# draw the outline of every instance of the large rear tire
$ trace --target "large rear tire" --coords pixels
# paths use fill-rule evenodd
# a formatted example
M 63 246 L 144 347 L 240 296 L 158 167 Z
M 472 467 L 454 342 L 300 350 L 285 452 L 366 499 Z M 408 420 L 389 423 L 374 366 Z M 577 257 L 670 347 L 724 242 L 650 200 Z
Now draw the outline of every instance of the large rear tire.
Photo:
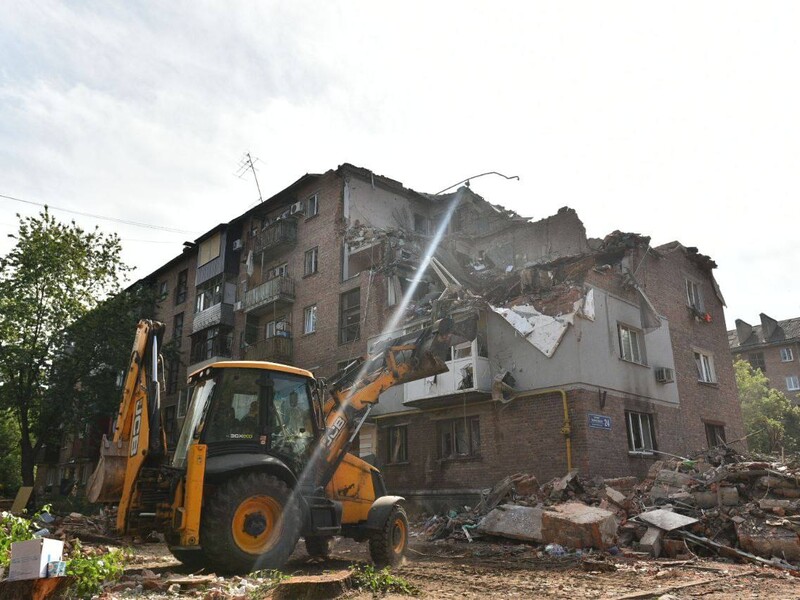
M 256 570 L 281 568 L 291 555 L 299 537 L 300 515 L 298 504 L 291 499 L 291 491 L 285 483 L 273 476 L 255 472 L 232 477 L 217 487 L 204 506 L 201 524 L 201 541 L 209 569 L 229 574 L 243 574 Z
M 408 533 L 409 529 L 407 516 L 404 509 L 399 504 L 395 504 L 389 514 L 381 530 L 373 532 L 369 540 L 370 556 L 377 567 L 396 566 L 402 562 L 408 543 Z
M 175 558 L 182 563 L 184 567 L 193 572 L 206 568 L 206 560 L 202 550 L 186 550 L 170 548 L 170 551 Z

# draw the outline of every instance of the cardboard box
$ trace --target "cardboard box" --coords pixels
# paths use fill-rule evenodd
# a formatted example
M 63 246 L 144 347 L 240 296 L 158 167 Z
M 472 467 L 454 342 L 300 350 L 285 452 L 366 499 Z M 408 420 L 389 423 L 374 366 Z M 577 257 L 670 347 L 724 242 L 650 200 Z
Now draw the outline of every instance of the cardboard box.
M 47 576 L 47 567 L 48 563 L 62 560 L 64 541 L 41 538 L 11 543 L 11 556 L 8 580 L 17 580 L 43 578 Z

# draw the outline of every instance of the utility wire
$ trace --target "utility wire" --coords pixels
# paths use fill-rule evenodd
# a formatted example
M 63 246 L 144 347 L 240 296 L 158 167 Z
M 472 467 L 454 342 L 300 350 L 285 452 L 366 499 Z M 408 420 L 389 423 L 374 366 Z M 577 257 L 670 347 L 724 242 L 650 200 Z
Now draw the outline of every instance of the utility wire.
M 189 234 L 198 234 L 199 232 L 167 227 L 111 217 L 103 216 L 90 213 L 61 208 L 48 204 L 35 202 L 7 195 L 0 194 L 0 198 L 6 199 L 40 207 L 44 207 L 68 213 L 124 224 L 140 227 L 163 231 L 174 233 Z

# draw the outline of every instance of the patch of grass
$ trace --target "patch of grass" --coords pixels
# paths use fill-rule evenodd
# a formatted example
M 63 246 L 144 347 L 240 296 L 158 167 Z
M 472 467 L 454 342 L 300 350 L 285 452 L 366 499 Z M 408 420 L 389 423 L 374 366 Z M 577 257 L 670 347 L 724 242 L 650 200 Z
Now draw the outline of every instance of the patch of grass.
M 359 588 L 369 590 L 375 596 L 392 593 L 414 596 L 421 594 L 419 589 L 400 576 L 393 575 L 388 567 L 378 570 L 371 564 L 369 565 L 355 565 L 352 570 L 354 585 Z

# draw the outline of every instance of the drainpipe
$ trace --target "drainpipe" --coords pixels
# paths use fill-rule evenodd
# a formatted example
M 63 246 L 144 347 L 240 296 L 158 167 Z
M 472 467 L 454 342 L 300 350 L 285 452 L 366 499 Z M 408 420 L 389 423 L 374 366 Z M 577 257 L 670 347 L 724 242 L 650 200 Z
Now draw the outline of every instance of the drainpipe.
M 497 400 L 503 403 L 507 403 L 513 400 L 528 397 L 533 397 L 557 393 L 561 394 L 564 421 L 560 432 L 564 435 L 567 464 L 567 471 L 572 470 L 571 431 L 568 408 L 567 394 L 564 389 L 554 388 L 537 391 L 514 393 L 511 386 L 502 381 L 502 376 L 497 376 L 493 388 L 493 400 Z M 510 397 L 506 397 L 504 393 L 510 393 Z

